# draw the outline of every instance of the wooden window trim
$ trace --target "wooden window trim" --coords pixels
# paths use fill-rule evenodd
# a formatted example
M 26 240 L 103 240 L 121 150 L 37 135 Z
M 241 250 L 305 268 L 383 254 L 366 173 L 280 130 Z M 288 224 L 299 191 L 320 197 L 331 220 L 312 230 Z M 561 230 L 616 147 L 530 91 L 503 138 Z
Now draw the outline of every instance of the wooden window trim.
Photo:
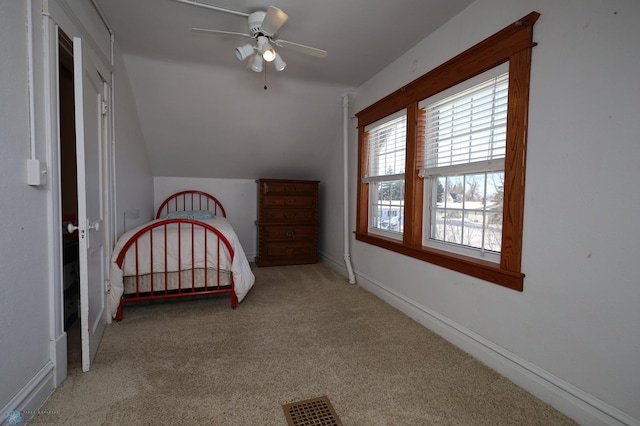
M 522 292 L 524 277 L 521 267 L 525 174 L 531 56 L 532 48 L 538 44 L 533 41 L 533 26 L 541 14 L 535 12 L 531 13 L 368 107 L 357 113 L 359 146 L 358 153 L 359 181 L 357 191 L 356 240 L 374 245 Z M 500 265 L 493 263 L 422 246 L 423 196 L 423 179 L 418 176 L 419 162 L 421 155 L 417 136 L 418 102 L 508 61 L 509 63 L 509 82 L 506 155 L 502 244 Z M 407 149 L 405 173 L 405 231 L 402 242 L 368 233 L 368 212 L 369 184 L 362 181 L 366 158 L 364 138 L 364 127 L 403 108 L 407 108 Z

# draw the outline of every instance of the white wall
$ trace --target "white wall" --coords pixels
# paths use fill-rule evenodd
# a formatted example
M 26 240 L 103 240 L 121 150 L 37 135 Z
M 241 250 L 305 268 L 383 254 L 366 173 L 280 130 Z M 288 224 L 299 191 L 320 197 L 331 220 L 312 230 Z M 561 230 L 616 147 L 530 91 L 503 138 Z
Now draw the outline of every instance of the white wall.
M 318 158 L 318 162 L 322 165 L 322 173 L 319 178 L 320 182 L 319 191 L 319 256 L 321 261 L 333 264 L 340 268 L 345 267 L 344 260 L 344 204 L 343 200 L 344 188 L 344 141 L 343 132 L 344 118 L 341 123 L 333 129 L 327 129 L 324 143 L 331 148 L 327 150 L 326 158 Z M 353 105 L 348 105 L 347 127 L 354 132 L 357 122 L 353 116 Z M 343 98 L 341 98 L 340 105 L 341 112 L 343 113 Z M 355 191 L 350 194 L 355 197 Z M 351 143 L 358 143 L 351 139 Z M 343 95 L 349 93 L 345 91 Z M 350 211 L 352 216 L 354 211 Z
M 141 125 L 154 176 L 208 177 L 235 179 L 279 178 L 316 179 L 323 165 L 317 160 L 325 155 L 327 148 L 326 134 L 341 125 L 341 89 L 333 85 L 291 79 L 285 74 L 267 74 L 268 90 L 263 89 L 264 75 L 239 67 L 230 68 L 210 66 L 197 63 L 177 63 L 140 56 L 126 55 L 125 59 L 139 111 Z
M 209 193 L 218 199 L 224 207 L 228 219 L 235 231 L 249 261 L 253 261 L 257 253 L 257 238 L 255 221 L 257 217 L 257 185 L 255 181 L 250 179 L 224 179 L 202 178 L 154 177 L 154 205 L 156 210 L 169 195 L 185 190 L 199 190 Z
M 0 0 L 0 118 L 0 194 L 4 200 L 0 212 L 0 350 L 0 412 L 5 414 L 7 410 L 37 410 L 56 385 L 66 378 L 66 338 L 62 326 L 61 219 L 59 197 L 59 163 L 55 88 L 57 75 L 54 52 L 48 52 L 49 47 L 56 49 L 54 38 L 45 38 L 46 30 L 55 33 L 57 23 L 70 37 L 79 36 L 109 58 L 109 34 L 90 2 L 82 0 L 52 0 L 48 2 L 50 15 L 42 16 L 42 2 L 38 0 L 20 1 Z M 119 50 L 115 55 L 117 103 L 119 98 L 122 113 L 116 121 L 116 134 L 123 133 L 122 142 L 116 144 L 120 176 L 130 180 L 118 184 L 122 194 L 120 200 L 137 200 L 142 211 L 153 209 L 153 184 L 133 106 L 131 92 Z M 30 156 L 40 160 L 48 172 L 44 184 L 37 186 L 27 186 L 26 162 Z M 30 2 L 32 6 L 33 49 L 28 48 L 27 7 Z M 29 107 L 29 51 L 33 68 L 32 90 L 34 113 L 30 118 Z M 34 151 L 30 147 L 30 125 L 34 130 Z
M 136 101 L 133 94 L 126 66 L 120 49 L 116 41 L 114 51 L 115 81 L 114 85 L 116 93 L 114 97 L 115 109 L 115 150 L 116 210 L 117 236 L 122 235 L 125 231 L 151 220 L 154 216 L 153 205 L 153 179 L 142 132 L 139 121 Z
M 625 422 L 640 423 L 640 265 L 638 261 L 640 222 L 633 218 L 640 205 L 634 185 L 640 180 L 639 158 L 640 64 L 640 26 L 640 3 L 634 0 L 599 1 L 511 0 L 478 0 L 357 90 L 354 112 L 360 110 L 534 10 L 542 13 L 534 29 L 534 40 L 540 44 L 533 49 L 522 269 L 526 275 L 523 293 L 517 292 L 356 241 L 351 254 L 359 283 L 573 417 L 587 424 Z M 355 208 L 355 182 L 357 134 L 352 130 L 350 152 L 352 204 Z M 341 203 L 333 182 L 330 203 Z M 328 256 L 338 257 L 332 244 Z M 416 72 L 411 71 L 414 59 L 418 64 Z
M 49 361 L 49 289 L 48 266 L 49 251 L 47 240 L 47 189 L 40 187 L 31 187 L 26 184 L 26 162 L 30 155 L 30 145 L 28 87 L 27 34 L 26 25 L 27 9 L 26 2 L 21 1 L 1 0 L 0 5 L 0 51 L 2 55 L 0 67 L 0 195 L 3 201 L 0 215 L 0 408 L 5 408 L 21 389 L 40 372 L 49 376 L 53 367 Z M 40 160 L 46 160 L 46 148 L 38 143 L 36 154 Z

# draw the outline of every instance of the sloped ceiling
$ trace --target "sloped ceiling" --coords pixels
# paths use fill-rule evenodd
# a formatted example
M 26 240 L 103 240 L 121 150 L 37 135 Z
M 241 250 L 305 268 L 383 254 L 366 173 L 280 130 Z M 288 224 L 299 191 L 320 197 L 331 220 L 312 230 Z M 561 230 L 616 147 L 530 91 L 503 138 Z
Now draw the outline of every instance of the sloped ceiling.
M 386 1 L 356 0 L 218 0 L 209 4 L 248 13 L 275 5 L 290 16 L 278 33 L 279 38 L 328 50 L 329 58 L 320 59 L 282 48 L 277 49 L 288 65 L 280 74 L 268 65 L 266 73 L 255 73 L 236 59 L 234 49 L 247 40 L 191 33 L 190 28 L 197 27 L 247 33 L 246 17 L 206 9 L 170 0 L 97 0 L 98 4 L 114 31 L 117 44 L 123 53 L 154 176 L 210 177 L 225 178 L 290 177 L 315 178 L 321 175 L 324 161 L 330 157 L 330 150 L 340 149 L 342 122 L 342 95 L 351 92 L 467 6 L 472 0 L 408 0 Z

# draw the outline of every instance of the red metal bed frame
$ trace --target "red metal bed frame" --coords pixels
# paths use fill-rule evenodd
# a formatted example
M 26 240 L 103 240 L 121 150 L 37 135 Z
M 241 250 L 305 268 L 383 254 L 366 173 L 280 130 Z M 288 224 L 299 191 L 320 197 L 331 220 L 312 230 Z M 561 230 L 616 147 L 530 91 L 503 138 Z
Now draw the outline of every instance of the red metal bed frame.
M 226 218 L 226 213 L 224 208 L 220 202 L 216 198 L 209 194 L 201 191 L 193 190 L 188 190 L 176 193 L 167 198 L 159 207 L 156 214 L 156 219 L 160 219 L 163 215 L 167 215 L 172 212 L 176 211 L 199 210 L 207 210 L 212 212 L 216 215 L 221 215 Z
M 115 318 L 116 322 L 122 320 L 124 303 L 212 294 L 227 293 L 231 294 L 231 305 L 234 309 L 238 304 L 232 273 L 221 271 L 220 266 L 220 254 L 229 255 L 229 265 L 233 262 L 234 250 L 225 236 L 218 230 L 208 223 L 193 219 L 176 218 L 154 221 L 137 232 L 125 243 L 116 260 L 118 267 L 122 269 L 126 254 L 131 249 L 135 250 L 135 292 L 122 295 Z M 182 191 L 171 196 L 164 201 L 159 208 L 156 215 L 158 219 L 167 214 L 175 211 L 204 210 L 212 211 L 215 215 L 227 216 L 225 210 L 216 198 L 202 191 Z M 205 267 L 204 272 L 204 282 L 196 282 L 195 251 L 196 234 L 202 235 L 204 248 L 204 265 L 208 265 L 207 252 L 208 245 L 214 242 L 217 246 L 216 268 L 217 280 L 211 285 L 208 281 Z M 161 262 L 165 270 L 149 274 L 150 291 L 140 291 L 140 285 L 141 277 L 138 273 L 139 269 L 138 242 L 140 238 L 149 236 L 148 244 L 151 249 L 149 256 L 150 266 Z M 167 247 L 173 244 L 176 248 L 180 266 L 180 271 L 167 271 Z M 180 231 L 186 227 L 190 230 L 190 239 L 185 243 L 191 247 L 190 253 L 191 267 L 183 269 L 182 265 L 184 237 Z M 164 258 L 154 258 L 153 249 L 153 237 L 158 238 L 158 228 L 162 229 L 160 237 L 164 248 Z M 168 289 L 168 274 L 177 272 L 178 285 L 176 289 Z M 191 283 L 187 288 L 183 288 L 181 273 L 185 271 L 189 271 Z M 230 285 L 220 285 L 222 273 L 229 273 Z M 170 224 L 178 227 L 178 232 L 171 236 L 166 233 Z M 164 285 L 154 286 L 154 275 L 163 277 Z

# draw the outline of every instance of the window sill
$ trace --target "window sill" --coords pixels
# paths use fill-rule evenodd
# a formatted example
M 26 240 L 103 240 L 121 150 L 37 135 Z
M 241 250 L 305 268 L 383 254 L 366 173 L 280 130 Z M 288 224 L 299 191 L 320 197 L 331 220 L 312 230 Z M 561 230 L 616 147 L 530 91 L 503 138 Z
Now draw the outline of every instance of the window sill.
M 413 247 L 407 246 L 396 240 L 368 233 L 361 233 L 355 232 L 356 240 L 370 244 L 430 263 L 493 283 L 518 291 L 523 291 L 523 283 L 525 275 L 519 272 L 515 272 L 504 270 L 494 263 L 460 255 L 454 254 L 431 248 L 421 247 Z

